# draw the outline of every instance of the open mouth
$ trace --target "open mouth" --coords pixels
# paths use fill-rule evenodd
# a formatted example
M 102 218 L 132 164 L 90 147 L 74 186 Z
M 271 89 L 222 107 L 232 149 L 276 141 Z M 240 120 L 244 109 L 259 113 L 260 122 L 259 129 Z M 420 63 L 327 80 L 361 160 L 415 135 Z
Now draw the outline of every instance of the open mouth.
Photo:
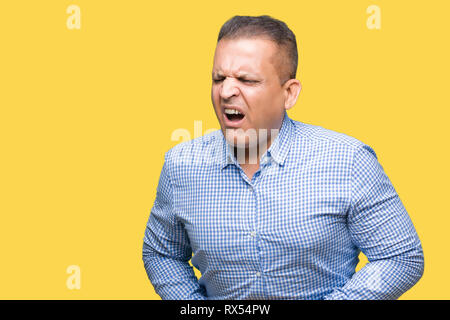
M 244 117 L 245 115 L 234 109 L 225 109 L 225 117 L 231 122 L 237 122 L 241 121 Z

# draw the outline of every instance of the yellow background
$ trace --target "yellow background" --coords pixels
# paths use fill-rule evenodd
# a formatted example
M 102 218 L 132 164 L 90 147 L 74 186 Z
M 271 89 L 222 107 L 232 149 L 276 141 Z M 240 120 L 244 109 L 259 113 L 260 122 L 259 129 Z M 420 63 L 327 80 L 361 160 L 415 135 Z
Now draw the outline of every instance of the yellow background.
M 158 299 L 146 275 L 141 258 L 142 241 L 148 216 L 153 203 L 164 153 L 178 142 L 170 139 L 175 129 L 184 128 L 194 135 L 194 120 L 202 120 L 203 130 L 219 127 L 210 100 L 212 58 L 219 29 L 230 16 L 268 14 L 286 22 L 296 35 L 299 49 L 298 78 L 304 86 L 298 101 L 289 114 L 293 119 L 321 126 L 353 136 L 373 147 L 412 219 L 423 245 L 425 256 L 425 276 L 401 299 L 450 299 L 448 274 L 450 213 L 448 208 L 449 158 L 448 143 L 450 52 L 448 45 L 450 1 L 272 1 L 86 1 L 8 1 L 0 3 L 0 253 L 0 299 Z M 366 25 L 368 5 L 377 4 L 381 10 L 381 30 L 369 30 Z M 68 30 L 66 9 L 72 3 L 81 8 L 81 30 Z M 81 269 L 81 290 L 69 290 L 66 286 L 68 265 L 78 265 Z

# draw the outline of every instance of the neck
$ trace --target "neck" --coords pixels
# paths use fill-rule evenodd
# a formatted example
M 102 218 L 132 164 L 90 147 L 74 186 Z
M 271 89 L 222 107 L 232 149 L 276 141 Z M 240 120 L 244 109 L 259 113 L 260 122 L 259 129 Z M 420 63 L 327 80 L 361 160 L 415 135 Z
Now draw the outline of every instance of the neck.
M 259 165 L 260 159 L 263 154 L 269 149 L 271 145 L 273 140 L 276 136 L 271 135 L 266 139 L 262 139 L 258 141 L 257 145 L 253 146 L 247 146 L 244 148 L 240 148 L 235 146 L 233 149 L 233 154 L 239 164 L 244 165 Z
M 259 145 L 253 148 L 240 148 L 234 147 L 233 150 L 233 154 L 239 164 L 244 165 L 251 165 L 258 164 L 259 166 L 259 160 L 262 155 L 269 148 L 265 148 Z
M 265 129 L 261 134 L 261 130 L 258 135 L 259 138 L 256 138 L 256 145 L 241 147 L 234 145 L 232 148 L 234 157 L 235 157 L 240 165 L 255 165 L 259 166 L 261 156 L 269 149 L 272 143 L 278 135 L 282 125 L 283 119 L 282 119 L 278 129 L 271 129 L 270 131 Z

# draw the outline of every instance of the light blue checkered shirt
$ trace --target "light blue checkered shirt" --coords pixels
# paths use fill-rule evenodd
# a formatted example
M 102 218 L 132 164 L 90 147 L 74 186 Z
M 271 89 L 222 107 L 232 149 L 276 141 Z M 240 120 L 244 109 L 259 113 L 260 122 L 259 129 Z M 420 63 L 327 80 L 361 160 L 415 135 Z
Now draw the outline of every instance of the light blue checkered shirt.
M 220 130 L 178 145 L 166 153 L 155 200 L 145 232 L 143 251 L 144 266 L 155 291 L 164 299 L 396 299 L 418 281 L 423 274 L 424 260 L 420 241 L 413 225 L 391 182 L 384 172 L 373 149 L 355 138 L 317 126 L 292 120 L 285 114 L 280 132 L 266 153 L 262 156 L 260 168 L 250 181 L 232 154 Z M 370 261 L 359 271 L 355 272 L 361 250 Z M 201 271 L 201 278 L 197 279 L 189 262 L 192 257 L 191 264 Z

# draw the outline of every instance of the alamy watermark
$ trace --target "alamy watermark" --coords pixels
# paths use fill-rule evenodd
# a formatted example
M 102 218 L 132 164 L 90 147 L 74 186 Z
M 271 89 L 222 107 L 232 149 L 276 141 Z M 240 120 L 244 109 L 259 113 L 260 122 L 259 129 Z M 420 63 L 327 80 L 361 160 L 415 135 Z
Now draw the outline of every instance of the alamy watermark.
M 378 30 L 381 29 L 381 10 L 379 6 L 375 5 L 371 5 L 366 9 L 366 13 L 371 15 L 367 18 L 366 24 L 367 28 L 371 30 L 376 29 Z
M 78 29 L 82 28 L 81 27 L 81 11 L 79 6 L 77 5 L 72 4 L 67 7 L 66 12 L 66 13 L 71 15 L 67 17 L 66 24 L 66 25 L 69 30 Z
M 66 285 L 69 290 L 74 290 L 74 289 L 78 290 L 81 289 L 81 270 L 79 266 L 77 265 L 71 265 L 67 267 L 66 272 L 66 273 L 71 275 L 66 279 Z
M 192 136 L 195 139 L 201 139 L 200 143 L 187 145 L 183 148 L 173 148 L 172 159 L 178 162 L 197 163 L 216 163 L 222 160 L 225 155 L 225 148 L 229 148 L 229 154 L 232 154 L 239 164 L 257 164 L 260 159 L 277 136 L 280 129 L 258 129 L 250 128 L 245 130 L 241 128 L 229 128 L 225 129 L 225 133 L 216 129 L 208 129 L 203 134 L 203 122 L 200 120 L 194 120 L 194 132 L 193 136 L 187 128 L 179 128 L 174 130 L 171 135 L 171 141 L 177 141 L 181 143 L 191 140 Z

